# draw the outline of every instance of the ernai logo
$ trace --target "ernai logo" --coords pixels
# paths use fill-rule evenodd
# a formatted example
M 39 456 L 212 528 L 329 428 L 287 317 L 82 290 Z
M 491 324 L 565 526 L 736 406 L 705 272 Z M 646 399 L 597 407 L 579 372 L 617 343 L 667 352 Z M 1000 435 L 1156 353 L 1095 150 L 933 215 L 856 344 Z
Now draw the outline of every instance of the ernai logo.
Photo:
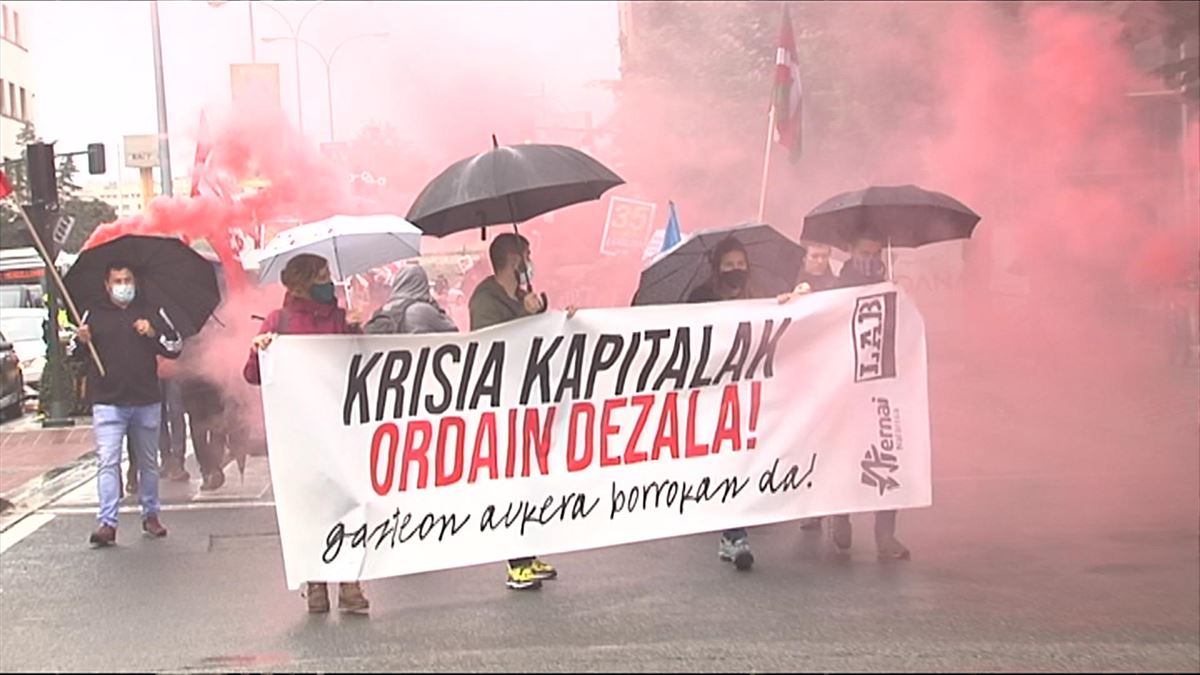
M 903 447 L 900 423 L 899 409 L 892 407 L 888 399 L 881 397 L 874 397 L 870 400 L 875 407 L 878 423 L 878 443 L 872 443 L 861 463 L 861 483 L 877 489 L 881 498 L 886 492 L 899 488 L 901 483 L 892 476 L 899 468 L 898 453 Z
M 854 341 L 855 359 L 855 382 L 863 382 L 887 378 L 894 378 L 896 374 L 895 345 L 895 322 L 896 292 L 885 293 L 858 298 L 852 320 L 852 336 Z

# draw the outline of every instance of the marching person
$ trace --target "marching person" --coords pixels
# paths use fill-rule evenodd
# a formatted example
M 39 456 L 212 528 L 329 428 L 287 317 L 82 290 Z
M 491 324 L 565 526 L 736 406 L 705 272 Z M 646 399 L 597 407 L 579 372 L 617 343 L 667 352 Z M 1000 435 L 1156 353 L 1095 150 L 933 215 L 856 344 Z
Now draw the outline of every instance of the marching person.
M 838 278 L 837 287 L 842 288 L 879 283 L 887 280 L 887 268 L 882 256 L 884 245 L 883 237 L 867 230 L 855 237 L 849 244 L 850 258 L 843 267 Z M 897 510 L 876 511 L 875 526 L 875 536 L 878 559 L 883 560 L 909 560 L 912 553 L 895 537 L 897 517 Z M 849 513 L 830 517 L 830 535 L 836 547 L 844 553 L 852 547 L 852 528 Z M 820 519 L 811 518 L 802 520 L 802 529 L 815 529 L 820 527 Z M 786 302 L 797 294 L 806 292 L 799 287 L 792 293 L 780 296 L 780 302 Z
M 281 334 L 295 334 L 310 335 L 359 333 L 357 326 L 347 323 L 345 310 L 338 306 L 334 286 L 327 261 L 322 257 L 310 254 L 300 254 L 289 260 L 281 274 L 281 280 L 286 289 L 282 307 L 271 312 L 264 321 L 257 336 L 252 340 L 252 347 L 242 375 L 250 384 L 261 384 L 258 353 L 269 348 L 275 337 Z M 370 608 L 359 582 L 342 582 L 339 588 L 338 607 L 341 611 L 364 613 Z M 308 612 L 313 613 L 327 613 L 331 607 L 326 582 L 307 582 L 305 590 Z
M 887 267 L 883 259 L 884 240 L 882 236 L 866 230 L 855 238 L 850 244 L 850 258 L 840 271 L 838 287 L 842 288 L 879 283 L 887 280 Z M 882 560 L 908 560 L 911 556 L 910 552 L 895 536 L 897 517 L 897 510 L 875 512 L 875 538 L 878 558 Z M 852 543 L 852 532 L 849 514 L 833 516 L 831 530 L 832 538 L 840 550 L 848 551 Z
M 187 482 L 191 478 L 185 467 L 186 443 L 185 414 L 179 381 L 174 377 L 175 370 L 170 364 L 161 368 L 160 377 L 162 393 L 162 420 L 158 439 L 162 470 L 162 477 L 173 482 Z
M 399 271 L 390 295 L 364 326 L 364 332 L 370 334 L 415 334 L 457 332 L 458 328 L 431 294 L 427 273 L 420 265 L 406 265 Z
M 697 303 L 755 298 L 759 296 L 752 287 L 750 276 L 750 261 L 745 247 L 734 235 L 730 235 L 718 243 L 709 256 L 711 267 L 709 279 L 692 291 L 688 298 L 688 303 Z M 724 531 L 718 544 L 718 558 L 723 561 L 732 562 L 738 571 L 750 570 L 755 560 L 748 541 L 748 532 L 743 526 Z
M 474 331 L 547 311 L 547 301 L 544 294 L 534 294 L 531 285 L 533 270 L 529 240 L 519 234 L 504 233 L 494 239 L 489 249 L 489 258 L 494 272 L 476 287 L 469 301 L 470 329 Z M 532 590 L 540 588 L 543 581 L 557 578 L 557 570 L 551 565 L 533 556 L 508 560 L 506 586 L 514 590 Z M 574 309 L 568 307 L 568 317 L 573 315 Z
M 195 456 L 200 469 L 202 480 L 200 488 L 201 492 L 210 492 L 221 488 L 225 482 L 224 466 L 233 414 L 226 406 L 225 398 L 216 380 L 206 372 L 205 365 L 211 362 L 211 354 L 205 354 L 205 347 L 210 344 L 213 323 L 209 322 L 198 335 L 189 339 L 185 355 L 178 361 L 176 379 L 180 388 L 182 408 L 186 411 L 188 428 L 191 438 Z
M 879 283 L 887 280 L 887 268 L 882 255 L 884 247 L 883 236 L 867 231 L 858 235 L 850 244 L 850 257 L 840 272 L 838 287 L 842 288 Z M 897 516 L 897 510 L 875 512 L 875 537 L 878 557 L 882 560 L 908 560 L 911 556 L 910 552 L 895 536 Z M 849 514 L 845 514 L 832 517 L 831 534 L 835 545 L 843 551 L 848 551 L 852 544 L 852 531 Z
M 157 357 L 176 359 L 182 351 L 182 339 L 162 310 L 150 304 L 138 291 L 135 273 L 127 263 L 111 263 L 106 269 L 107 302 L 91 309 L 70 348 L 76 358 L 87 352 L 78 345 L 92 342 L 105 366 L 106 374 L 102 377 L 97 373 L 93 380 L 93 426 L 98 456 L 99 527 L 91 535 L 89 541 L 95 547 L 106 547 L 116 542 L 121 481 L 120 456 L 127 436 L 136 456 L 143 533 L 155 538 L 166 537 L 167 530 L 160 521 L 158 443 L 162 406 L 161 388 L 157 372 Z

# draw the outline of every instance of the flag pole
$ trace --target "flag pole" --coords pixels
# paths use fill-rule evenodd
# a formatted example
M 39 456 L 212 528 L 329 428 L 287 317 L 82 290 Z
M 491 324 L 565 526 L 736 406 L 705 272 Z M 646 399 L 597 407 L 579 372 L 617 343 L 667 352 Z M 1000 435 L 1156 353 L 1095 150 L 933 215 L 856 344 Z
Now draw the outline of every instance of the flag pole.
M 771 151 L 773 143 L 773 134 L 775 123 L 775 104 L 771 106 L 768 122 L 765 151 L 757 216 L 757 222 L 764 223 L 765 207 L 769 174 Z
M 72 319 L 78 327 L 83 325 L 81 318 L 76 306 L 44 244 L 34 225 L 25 210 L 24 206 L 13 199 L 13 202 L 27 227 L 32 239 L 52 278 L 66 303 Z M 106 377 L 106 372 L 94 344 L 89 340 L 86 344 L 101 377 Z M 58 335 L 53 337 L 58 340 Z

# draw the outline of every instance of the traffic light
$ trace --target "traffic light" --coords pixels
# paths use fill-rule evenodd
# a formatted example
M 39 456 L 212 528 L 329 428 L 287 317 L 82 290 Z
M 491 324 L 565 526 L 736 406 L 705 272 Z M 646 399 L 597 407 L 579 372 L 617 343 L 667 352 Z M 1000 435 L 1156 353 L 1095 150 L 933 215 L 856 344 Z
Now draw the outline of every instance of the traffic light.
M 106 162 L 105 147 L 103 143 L 90 143 L 87 149 L 89 174 L 96 175 L 106 173 Z
M 57 205 L 58 199 L 54 147 L 52 143 L 35 142 L 26 145 L 26 162 L 28 182 L 32 203 L 38 205 Z

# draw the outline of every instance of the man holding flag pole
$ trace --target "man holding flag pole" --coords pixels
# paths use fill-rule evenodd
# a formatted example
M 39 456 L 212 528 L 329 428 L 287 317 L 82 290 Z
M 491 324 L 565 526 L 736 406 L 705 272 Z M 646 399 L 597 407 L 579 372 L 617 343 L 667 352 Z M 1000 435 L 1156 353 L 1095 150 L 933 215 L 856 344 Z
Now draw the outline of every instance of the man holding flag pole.
M 758 223 L 764 221 L 772 142 L 776 141 L 788 150 L 790 161 L 796 162 L 801 154 L 802 136 L 802 88 L 794 35 L 788 8 L 785 3 L 777 51 L 772 102 L 770 111 L 757 217 Z

